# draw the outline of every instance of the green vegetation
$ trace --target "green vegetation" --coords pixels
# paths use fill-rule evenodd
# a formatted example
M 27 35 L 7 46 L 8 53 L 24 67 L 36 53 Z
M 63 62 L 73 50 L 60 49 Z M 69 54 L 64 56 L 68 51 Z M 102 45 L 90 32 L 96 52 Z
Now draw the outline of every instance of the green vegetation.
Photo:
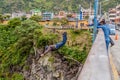
M 10 15 L 9 14 L 5 15 L 0 14 L 0 23 L 3 23 L 3 21 L 8 20 L 10 19 Z
M 69 39 L 67 40 L 70 40 L 72 42 L 71 45 L 67 45 L 63 47 L 59 50 L 59 53 L 64 55 L 68 57 L 70 57 L 82 63 L 84 63 L 89 52 L 90 48 L 92 44 L 91 43 L 91 39 L 90 32 L 89 31 L 79 30 L 71 30 L 68 36 L 71 36 L 67 38 Z
M 60 20 L 62 26 L 63 25 L 67 25 L 68 24 L 68 20 L 65 18 L 63 18 Z
M 8 24 L 4 25 L 0 24 L 0 80 L 23 80 L 24 78 L 21 72 L 23 69 L 28 70 L 30 69 L 29 63 L 30 62 L 26 60 L 30 57 L 28 56 L 34 56 L 35 53 L 34 48 L 35 47 L 39 49 L 43 49 L 46 45 L 55 44 L 55 43 L 60 41 L 60 39 L 61 35 L 52 33 L 51 31 L 45 28 L 42 27 L 44 26 L 40 26 L 36 21 L 30 20 L 20 20 L 19 18 L 15 18 L 11 20 L 9 20 Z M 90 33 L 87 31 L 81 30 L 68 30 L 68 41 L 70 41 L 73 43 L 69 44 L 68 43 L 63 47 L 61 48 L 57 51 L 55 51 L 55 55 L 59 53 L 72 58 L 82 63 L 84 63 L 85 60 L 90 49 L 91 45 L 91 40 Z M 54 62 L 54 57 L 50 57 L 49 61 Z
M 0 15 L 0 23 L 2 23 L 4 19 L 3 15 L 1 13 Z
M 14 28 L 17 26 L 20 26 L 21 24 L 21 20 L 19 18 L 15 18 L 13 19 L 8 22 L 8 26 Z
M 28 12 L 32 9 L 38 9 L 42 11 L 51 11 L 56 12 L 62 10 L 69 11 L 73 11 L 75 12 L 79 10 L 79 5 L 81 5 L 85 8 L 89 8 L 89 3 L 91 2 L 92 4 L 94 0 L 0 0 L 0 13 L 9 13 L 17 11 L 24 11 Z M 103 8 L 102 9 L 106 11 L 110 8 L 113 7 L 115 7 L 118 2 L 119 5 L 120 1 L 120 0 L 108 0 L 107 2 L 103 2 L 102 5 Z M 99 0 L 102 1 L 107 1 L 105 0 Z
M 34 15 L 33 16 L 32 15 L 30 19 L 38 22 L 42 20 L 42 16 Z
M 24 80 L 24 77 L 21 75 L 23 74 L 15 73 L 12 75 L 12 80 Z
M 15 18 L 15 19 L 10 20 L 8 24 L 9 25 L 0 25 L 0 79 L 5 78 L 5 80 L 10 80 L 11 76 L 13 79 L 14 80 L 16 80 L 16 78 L 18 78 L 17 80 L 21 80 L 22 80 L 22 79 L 21 75 L 17 74 L 14 75 L 14 72 L 19 72 L 19 69 L 27 65 L 24 64 L 28 63 L 26 61 L 29 56 L 30 55 L 34 55 L 35 52 L 34 51 L 33 46 L 41 48 L 48 44 L 48 45 L 54 42 L 55 40 L 56 42 L 56 35 L 51 33 L 49 34 L 43 34 L 41 30 L 42 30 L 42 26 L 40 26 L 37 22 L 30 20 L 20 21 L 20 20 Z M 37 44 L 34 44 L 35 43 Z
M 86 46 L 83 47 L 85 48 L 81 51 L 80 52 L 79 48 L 69 47 L 70 46 L 66 46 L 62 47 L 59 51 L 60 53 L 66 55 L 64 56 L 70 57 L 82 63 L 84 63 L 88 54 L 86 50 Z

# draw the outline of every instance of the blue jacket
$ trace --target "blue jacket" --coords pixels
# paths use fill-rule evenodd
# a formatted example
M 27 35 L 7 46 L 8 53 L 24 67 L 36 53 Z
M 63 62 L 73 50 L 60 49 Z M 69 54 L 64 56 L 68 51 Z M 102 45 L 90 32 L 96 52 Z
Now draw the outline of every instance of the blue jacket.
M 110 29 L 108 25 L 109 24 L 104 24 L 106 25 L 97 26 L 97 28 L 102 28 L 102 29 L 104 32 L 105 40 L 110 41 L 110 36 L 109 38 L 110 33 Z
M 94 24 L 90 24 L 87 26 L 94 26 Z M 97 25 L 100 26 L 100 25 L 99 21 Z

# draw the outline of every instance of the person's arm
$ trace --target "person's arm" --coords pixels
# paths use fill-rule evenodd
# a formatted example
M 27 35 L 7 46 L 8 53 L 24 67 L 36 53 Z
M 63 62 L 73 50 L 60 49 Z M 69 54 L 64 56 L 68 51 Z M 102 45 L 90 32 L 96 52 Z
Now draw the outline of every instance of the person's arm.
M 94 26 L 94 24 L 89 24 L 86 26 Z
M 103 28 L 103 26 L 97 26 L 97 28 Z
M 98 21 L 98 26 L 102 26 L 101 25 Z
M 111 31 L 109 25 L 107 26 L 109 30 L 109 35 L 111 35 Z

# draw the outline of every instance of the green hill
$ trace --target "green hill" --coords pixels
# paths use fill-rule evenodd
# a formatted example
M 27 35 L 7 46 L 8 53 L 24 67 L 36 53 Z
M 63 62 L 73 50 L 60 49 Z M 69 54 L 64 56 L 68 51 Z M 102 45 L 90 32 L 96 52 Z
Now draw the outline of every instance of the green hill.
M 89 8 L 89 4 L 91 2 L 92 4 L 94 0 L 0 0 L 0 13 L 5 13 L 17 11 L 28 11 L 32 9 L 36 9 L 36 8 L 41 10 L 42 11 L 57 11 L 61 10 L 70 11 L 76 11 L 78 10 L 78 6 L 81 5 L 85 8 Z M 109 8 L 116 6 L 117 2 L 119 5 L 120 1 L 120 0 L 100 0 L 102 1 L 106 1 L 102 3 L 103 9 L 104 10 L 106 11 Z
M 77 74 L 77 73 L 79 66 L 83 64 L 91 47 L 91 42 L 92 39 L 89 31 L 81 30 L 65 30 L 67 33 L 67 41 L 65 45 L 66 46 L 64 46 L 58 50 L 54 51 L 51 52 L 42 57 L 39 57 L 40 54 L 43 53 L 45 46 L 48 45 L 54 44 L 60 41 L 61 41 L 62 36 L 61 38 L 62 33 L 61 30 L 59 30 L 54 33 L 53 34 L 53 30 L 45 28 L 36 22 L 32 20 L 27 20 L 21 21 L 20 19 L 16 18 L 15 18 L 11 20 L 6 25 L 0 24 L 0 80 L 43 80 L 43 79 L 28 79 L 32 77 L 29 76 L 42 77 L 39 75 L 43 75 L 44 79 L 44 80 L 50 80 L 45 78 L 47 77 L 46 76 L 54 73 L 55 74 L 57 70 L 63 71 L 66 73 L 62 76 L 64 76 L 68 79 L 63 79 L 65 80 L 69 80 Z M 60 80 L 58 76 L 57 78 L 59 79 L 50 79 L 52 80 Z M 36 73 L 38 74 L 33 74 L 32 72 Z M 36 67 L 32 66 L 35 65 Z M 62 30 L 63 32 L 65 31 L 63 30 Z M 69 79 L 68 77 L 69 77 L 71 78 Z M 65 66 L 67 67 L 62 67 Z M 33 71 L 35 70 L 36 72 Z M 43 72 L 45 73 L 40 73 Z M 72 73 L 71 71 L 72 69 Z

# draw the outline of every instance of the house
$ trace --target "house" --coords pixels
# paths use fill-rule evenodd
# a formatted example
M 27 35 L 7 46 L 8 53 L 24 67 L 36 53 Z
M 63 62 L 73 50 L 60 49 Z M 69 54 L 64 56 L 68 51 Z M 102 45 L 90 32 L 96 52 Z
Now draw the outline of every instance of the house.
M 109 17 L 110 21 L 115 22 L 116 16 L 116 8 L 112 8 L 110 9 L 109 10 Z
M 26 17 L 29 18 L 33 15 L 30 14 L 26 14 Z
M 51 12 L 46 12 L 42 13 L 42 19 L 43 21 L 46 20 L 44 21 L 48 20 L 52 20 L 53 19 L 53 15 L 55 15 Z
M 41 12 L 39 9 L 34 9 L 30 10 L 31 15 L 34 16 L 32 15 L 37 15 L 41 16 L 42 13 Z
M 68 22 L 69 26 L 71 26 L 76 29 L 87 29 L 88 31 L 89 27 L 86 25 L 88 25 L 88 21 L 86 20 L 72 20 Z
M 94 11 L 91 7 L 91 6 L 89 7 L 91 8 L 85 9 L 82 7 L 81 6 L 79 12 L 77 16 L 79 20 L 83 20 L 87 18 L 92 15 L 94 15 Z
M 25 12 L 17 11 L 19 12 L 14 12 L 11 14 L 11 18 L 16 18 L 21 17 L 26 15 L 26 13 Z
M 60 18 L 58 19 L 65 18 L 67 15 L 68 14 L 64 11 L 59 11 L 59 13 L 54 15 L 54 18 Z
M 116 17 L 115 22 L 116 24 L 120 24 L 120 3 L 117 7 L 116 5 Z

